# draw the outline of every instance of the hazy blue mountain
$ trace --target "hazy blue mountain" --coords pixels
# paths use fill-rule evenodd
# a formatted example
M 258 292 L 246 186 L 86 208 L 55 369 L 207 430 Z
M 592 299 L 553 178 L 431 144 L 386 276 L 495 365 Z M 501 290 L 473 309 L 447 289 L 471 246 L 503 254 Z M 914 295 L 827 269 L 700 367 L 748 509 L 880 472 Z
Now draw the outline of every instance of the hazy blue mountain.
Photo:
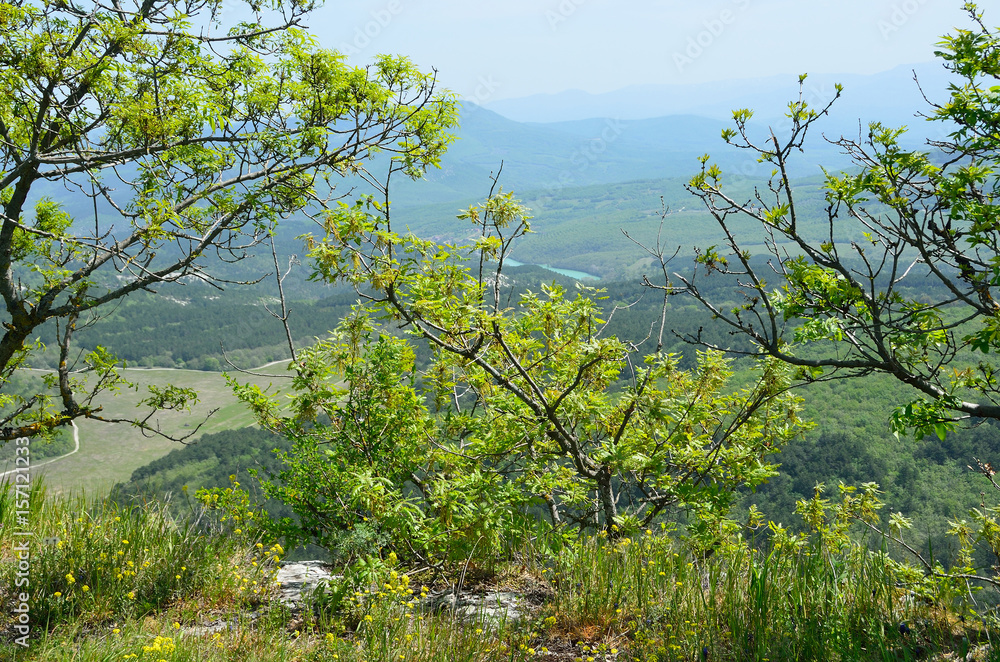
M 675 115 L 696 115 L 728 121 L 734 108 L 753 108 L 761 122 L 772 123 L 780 120 L 789 101 L 798 98 L 799 86 L 795 74 L 762 78 L 681 85 L 638 85 L 602 94 L 590 94 L 577 90 L 489 102 L 486 107 L 508 118 L 523 122 L 555 122 L 603 117 L 634 120 Z M 814 106 L 823 104 L 834 97 L 836 83 L 842 83 L 844 90 L 831 119 L 841 132 L 855 130 L 859 119 L 863 122 L 878 120 L 894 124 L 915 124 L 913 113 L 927 107 L 920 90 L 921 86 L 932 100 L 944 98 L 949 76 L 939 63 L 922 63 L 900 67 L 870 75 L 844 74 L 812 74 L 806 79 L 803 99 Z M 914 71 L 920 82 L 920 88 L 914 81 Z
M 696 115 L 677 115 L 638 120 L 598 118 L 545 123 L 515 122 L 487 109 L 469 104 L 463 107 L 458 137 L 442 161 L 442 168 L 430 171 L 423 182 L 398 181 L 394 185 L 393 202 L 405 206 L 472 200 L 485 197 L 490 187 L 490 175 L 504 165 L 500 182 L 507 190 L 556 192 L 568 188 L 672 177 L 690 177 L 699 169 L 698 157 L 708 152 L 726 170 L 741 177 L 765 177 L 771 169 L 758 163 L 752 154 L 724 145 L 719 134 L 732 122 Z M 791 166 L 796 177 L 819 174 L 819 164 L 837 168 L 849 166 L 849 162 L 817 132 L 804 155 L 797 157 Z M 766 124 L 756 123 L 750 126 L 755 139 L 762 142 L 769 134 Z M 823 130 L 828 118 L 823 118 L 819 129 Z
M 400 178 L 393 182 L 392 201 L 402 207 L 446 203 L 465 204 L 486 197 L 491 185 L 490 175 L 504 165 L 500 183 L 506 189 L 554 194 L 565 189 L 664 178 L 688 178 L 699 169 L 698 157 L 709 152 L 727 173 L 742 178 L 766 178 L 771 168 L 757 163 L 753 154 L 727 146 L 720 139 L 721 130 L 731 125 L 730 108 L 753 107 L 759 110 L 750 130 L 756 142 L 763 143 L 772 125 L 782 135 L 784 101 L 798 93 L 794 75 L 748 81 L 680 86 L 637 86 L 598 96 L 576 92 L 493 102 L 488 108 L 469 103 L 463 104 L 458 137 L 442 160 L 442 168 L 431 170 L 423 181 L 413 182 Z M 818 175 L 820 163 L 836 170 L 850 165 L 837 148 L 822 138 L 858 131 L 858 118 L 871 119 L 880 117 L 893 124 L 918 122 L 911 116 L 915 109 L 927 108 L 910 73 L 901 68 L 871 76 L 813 76 L 806 81 L 806 100 L 817 104 L 832 96 L 834 81 L 844 81 L 846 91 L 830 117 L 821 118 L 804 154 L 797 154 L 792 164 L 793 177 Z M 54 188 L 43 192 L 67 204 L 68 209 L 87 223 L 93 223 L 92 202 L 79 193 Z M 917 70 L 927 92 L 940 98 L 945 84 L 942 70 L 936 65 L 918 65 Z M 348 180 L 337 187 L 345 191 L 353 185 L 364 191 L 367 186 L 359 180 Z M 116 215 L 104 204 L 99 206 L 102 220 Z M 385 169 L 377 161 L 369 167 L 373 174 Z

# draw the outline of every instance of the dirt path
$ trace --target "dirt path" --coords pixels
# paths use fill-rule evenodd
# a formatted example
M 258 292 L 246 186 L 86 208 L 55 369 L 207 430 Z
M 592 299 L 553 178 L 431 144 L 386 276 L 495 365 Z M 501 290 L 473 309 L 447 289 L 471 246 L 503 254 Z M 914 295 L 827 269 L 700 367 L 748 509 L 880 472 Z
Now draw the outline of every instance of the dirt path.
M 79 435 L 79 429 L 76 424 L 77 423 L 71 421 L 70 424 L 73 428 L 74 448 L 73 450 L 66 454 L 37 463 L 32 463 L 29 467 L 29 469 L 45 466 L 68 457 L 78 452 L 80 448 Z M 0 474 L 0 479 L 1 479 L 20 470 L 18 469 L 14 469 Z
M 75 422 L 71 422 L 73 430 L 74 446 L 73 450 L 61 456 L 46 459 L 37 463 L 32 463 L 29 468 L 43 467 L 68 457 L 79 452 L 80 446 L 79 429 Z M 124 371 L 148 372 L 157 371 L 182 371 L 191 372 L 190 370 L 184 369 L 161 367 L 155 367 L 151 368 L 128 368 Z M 290 359 L 284 359 L 270 362 L 258 367 L 247 370 L 247 372 L 254 372 L 262 370 L 272 366 L 289 363 Z M 16 468 L 0 473 L 0 480 L 11 474 L 15 473 L 19 470 Z M 42 369 L 29 369 L 28 370 L 34 372 L 52 372 L 52 370 Z

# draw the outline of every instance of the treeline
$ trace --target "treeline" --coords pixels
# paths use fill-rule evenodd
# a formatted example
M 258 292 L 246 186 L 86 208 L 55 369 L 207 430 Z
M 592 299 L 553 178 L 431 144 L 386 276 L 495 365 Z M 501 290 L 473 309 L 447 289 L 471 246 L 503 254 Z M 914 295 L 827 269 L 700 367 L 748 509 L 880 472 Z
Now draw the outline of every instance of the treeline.
M 227 358 L 244 368 L 290 357 L 284 327 L 273 313 L 280 313 L 280 303 L 276 297 L 263 297 L 256 291 L 234 291 L 221 296 L 212 288 L 187 286 L 168 288 L 157 294 L 137 294 L 109 314 L 77 331 L 75 342 L 84 351 L 103 346 L 133 367 L 164 367 L 214 371 L 227 369 Z M 664 300 L 661 291 L 644 287 L 638 280 L 596 284 L 603 292 L 588 295 L 598 297 L 611 322 L 606 332 L 655 350 Z M 330 290 L 324 298 L 316 300 L 297 300 L 288 302 L 290 328 L 297 346 L 307 346 L 335 329 L 359 299 L 358 294 L 347 287 Z M 664 339 L 667 350 L 694 356 L 682 338 L 701 335 L 705 340 L 721 346 L 747 348 L 747 342 L 730 337 L 722 326 L 712 323 L 711 315 L 691 300 L 674 296 L 668 303 Z M 518 294 L 529 288 L 538 291 L 544 285 L 558 285 L 572 292 L 578 285 L 576 281 L 539 267 L 529 265 L 509 268 L 504 299 L 515 306 Z M 54 368 L 59 361 L 53 328 L 48 328 L 41 338 L 47 348 L 35 367 Z M 717 277 L 706 285 L 721 292 L 730 284 Z
M 195 442 L 172 451 L 166 455 L 134 471 L 128 482 L 116 484 L 111 493 L 114 499 L 123 502 L 152 497 L 170 504 L 176 514 L 186 515 L 198 506 L 193 496 L 199 488 L 228 488 L 233 479 L 260 497 L 259 483 L 253 472 L 260 472 L 261 478 L 277 472 L 281 465 L 274 450 L 289 451 L 292 445 L 285 438 L 258 428 L 248 427 L 204 435 Z M 291 512 L 279 502 L 266 502 L 266 509 L 277 518 L 288 516 Z
M 203 435 L 195 442 L 172 451 L 166 455 L 134 471 L 128 482 L 117 485 L 115 491 L 123 495 L 150 492 L 176 495 L 202 487 L 225 487 L 229 485 L 231 475 L 242 481 L 248 479 L 250 470 L 259 470 L 266 474 L 274 471 L 281 465 L 273 453 L 275 449 L 290 451 L 291 445 L 285 438 L 258 428 L 248 427 Z
M 76 337 L 78 347 L 90 351 L 99 346 L 107 348 L 131 366 L 181 368 L 216 371 L 225 369 L 227 356 L 242 366 L 256 365 L 289 357 L 284 327 L 269 311 L 280 312 L 280 303 L 275 299 L 246 294 L 222 298 L 210 288 L 187 288 L 182 295 L 171 292 L 154 295 L 137 295 L 95 323 L 78 331 Z M 294 301 L 289 304 L 291 310 L 290 325 L 299 344 L 306 345 L 334 328 L 357 300 L 355 293 L 342 289 L 319 301 Z M 42 340 L 50 349 L 44 356 L 43 367 L 54 368 L 57 357 L 52 329 L 48 329 L 49 335 Z
M 258 428 L 248 427 L 204 435 L 195 442 L 172 451 L 166 455 L 134 471 L 129 481 L 115 485 L 111 492 L 111 499 L 120 503 L 142 502 L 151 499 L 165 503 L 175 516 L 193 521 L 201 521 L 197 514 L 202 506 L 195 498 L 198 489 L 229 488 L 234 480 L 250 493 L 259 505 L 276 521 L 286 518 L 294 518 L 294 514 L 289 507 L 278 501 L 264 498 L 259 482 L 280 471 L 281 461 L 275 453 L 291 451 L 291 442 L 281 436 Z M 330 553 L 311 545 L 289 551 L 288 559 L 328 559 Z

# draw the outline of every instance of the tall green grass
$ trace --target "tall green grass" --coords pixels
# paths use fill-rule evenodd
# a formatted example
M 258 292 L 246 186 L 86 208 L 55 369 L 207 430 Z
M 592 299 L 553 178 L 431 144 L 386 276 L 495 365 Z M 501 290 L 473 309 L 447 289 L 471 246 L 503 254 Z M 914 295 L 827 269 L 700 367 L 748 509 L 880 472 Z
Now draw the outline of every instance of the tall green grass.
M 882 552 L 871 552 L 860 543 L 834 547 L 817 535 L 796 545 L 775 545 L 763 552 L 744 544 L 727 546 L 706 557 L 693 556 L 674 538 L 662 535 L 649 535 L 636 539 L 609 540 L 599 535 L 563 552 L 549 570 L 557 594 L 547 609 L 553 630 L 573 640 L 621 640 L 618 647 L 637 660 L 904 660 L 951 652 L 964 652 L 990 635 L 982 621 L 974 621 L 965 603 L 929 601 L 908 588 L 911 571 Z
M 51 630 L 70 624 L 92 626 L 144 617 L 185 599 L 196 600 L 201 609 L 238 600 L 242 606 L 261 604 L 273 591 L 274 556 L 243 535 L 206 535 L 187 524 L 174 522 L 163 505 L 154 502 L 122 507 L 105 499 L 91 499 L 83 495 L 51 498 L 41 482 L 35 482 L 29 491 L 30 513 L 27 524 L 16 524 L 20 529 L 30 531 L 30 584 L 27 590 L 34 627 Z M 13 589 L 15 568 L 13 548 L 22 538 L 15 536 L 14 491 L 0 488 L 0 556 L 5 561 L 0 567 L 0 587 Z
M 373 584 L 371 574 L 352 572 L 295 614 L 276 601 L 273 580 L 280 547 L 255 537 L 231 519 L 210 533 L 176 521 L 158 504 L 123 506 L 81 496 L 51 496 L 38 484 L 31 493 L 32 558 L 30 596 L 33 637 L 27 650 L 12 643 L 9 612 L 1 614 L 5 639 L 0 644 L 0 659 L 55 662 L 230 662 L 445 662 L 557 660 L 662 662 L 676 660 L 991 660 L 995 628 L 973 614 L 970 602 L 958 592 L 938 589 L 880 550 L 870 551 L 863 541 L 851 542 L 822 535 L 776 537 L 763 551 L 737 538 L 707 554 L 696 554 L 668 530 L 612 539 L 604 535 L 585 538 L 545 555 L 526 544 L 515 562 L 467 588 L 502 587 L 541 597 L 522 621 L 463 620 L 448 612 L 432 613 L 423 608 L 424 595 L 459 578 L 443 578 L 432 588 L 430 575 L 412 573 L 384 558 Z M 5 605 L 10 604 L 15 568 L 13 494 L 0 492 L 0 591 Z M 194 629 L 221 617 L 231 626 L 217 633 Z

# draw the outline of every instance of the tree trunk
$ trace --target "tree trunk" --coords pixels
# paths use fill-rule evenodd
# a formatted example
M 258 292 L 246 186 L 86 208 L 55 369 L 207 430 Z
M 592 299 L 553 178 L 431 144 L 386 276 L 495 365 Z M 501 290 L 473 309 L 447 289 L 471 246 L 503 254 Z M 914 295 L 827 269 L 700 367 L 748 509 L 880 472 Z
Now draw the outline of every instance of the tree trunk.
M 600 507 L 603 512 L 605 521 L 605 529 L 610 537 L 614 535 L 618 532 L 617 521 L 617 512 L 616 501 L 612 485 L 612 476 L 610 468 L 605 465 L 600 470 L 597 476 L 597 485 L 598 497 L 600 501 Z

